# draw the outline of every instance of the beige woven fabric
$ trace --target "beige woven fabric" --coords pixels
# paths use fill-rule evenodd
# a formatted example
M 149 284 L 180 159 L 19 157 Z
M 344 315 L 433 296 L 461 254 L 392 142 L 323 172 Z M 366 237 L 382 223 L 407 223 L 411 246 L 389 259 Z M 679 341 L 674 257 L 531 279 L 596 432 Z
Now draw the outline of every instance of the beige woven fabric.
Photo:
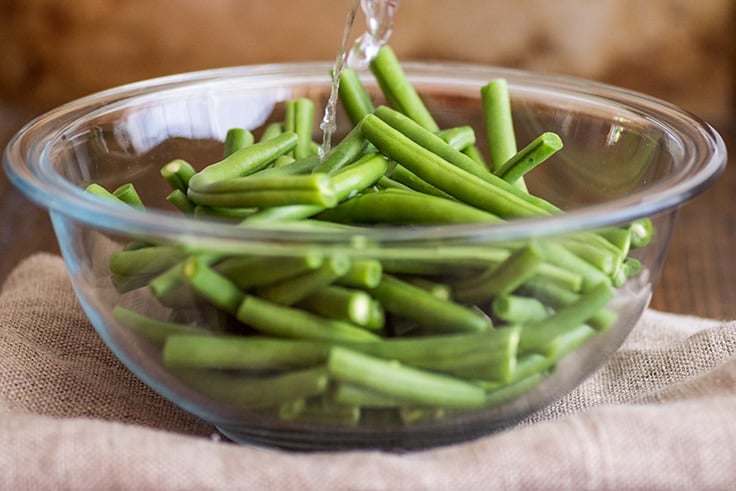
M 38 254 L 23 262 L 7 280 L 0 296 L 0 489 L 280 489 L 615 489 L 731 489 L 736 479 L 736 324 L 649 311 L 611 361 L 568 396 L 513 429 L 457 445 L 403 454 L 372 452 L 297 453 L 228 443 L 216 438 L 212 428 L 169 404 L 135 379 L 103 345 L 77 305 L 60 258 Z

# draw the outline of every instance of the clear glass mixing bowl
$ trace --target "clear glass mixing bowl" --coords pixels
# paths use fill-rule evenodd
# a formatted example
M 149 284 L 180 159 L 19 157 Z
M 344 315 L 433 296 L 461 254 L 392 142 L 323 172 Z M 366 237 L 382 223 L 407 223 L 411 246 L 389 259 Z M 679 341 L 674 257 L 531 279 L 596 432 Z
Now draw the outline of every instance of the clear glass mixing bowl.
M 479 149 L 485 146 L 479 88 L 492 79 L 504 77 L 509 85 L 519 145 L 549 130 L 561 135 L 565 148 L 526 177 L 529 190 L 565 210 L 564 214 L 497 223 L 401 227 L 362 227 L 358 230 L 316 230 L 290 226 L 234 226 L 229 222 L 186 218 L 163 199 L 168 192 L 159 172 L 164 163 L 180 157 L 200 167 L 221 157 L 223 139 L 228 128 L 243 127 L 258 133 L 268 123 L 282 117 L 282 102 L 295 97 L 312 97 L 318 109 L 324 107 L 330 87 L 328 63 L 306 63 L 229 68 L 172 76 L 119 87 L 65 105 L 30 122 L 10 141 L 3 159 L 8 176 L 33 202 L 48 208 L 77 297 L 98 333 L 133 373 L 169 400 L 213 424 L 232 440 L 295 448 L 416 448 L 464 440 L 506 427 L 571 391 L 615 352 L 645 310 L 661 270 L 680 205 L 712 184 L 726 164 L 726 151 L 720 136 L 707 123 L 669 104 L 642 95 L 595 83 L 497 68 L 451 64 L 404 63 L 404 68 L 442 128 L 468 124 L 476 128 Z M 611 317 L 597 328 L 592 320 L 570 335 L 569 352 L 518 379 L 511 375 L 472 384 L 484 388 L 484 404 L 456 408 L 454 403 L 406 402 L 400 394 L 380 402 L 335 403 L 336 383 L 330 376 L 304 379 L 296 394 L 276 397 L 277 385 L 238 386 L 274 374 L 250 369 L 203 370 L 192 377 L 163 363 L 161 340 L 152 340 L 129 328 L 115 313 L 116 305 L 163 320 L 183 319 L 195 326 L 223 316 L 196 297 L 184 309 L 161 304 L 145 284 L 122 289 L 111 273 L 111 257 L 132 244 L 156 244 L 185 255 L 208 250 L 224 256 L 285 260 L 317 253 L 323 257 L 379 260 L 391 274 L 409 274 L 391 263 L 432 265 L 450 278 L 457 274 L 479 275 L 494 261 L 478 266 L 479 257 L 493 252 L 514 250 L 526 244 L 573 241 L 585 234 L 622 230 L 643 217 L 651 221 L 654 233 L 649 243 L 630 250 L 631 264 L 640 265 L 615 286 L 615 297 L 604 307 Z M 132 181 L 148 208 L 144 211 L 100 200 L 83 190 L 92 181 L 110 189 Z M 539 299 L 545 284 L 565 281 L 564 267 L 551 267 L 556 273 L 538 274 L 535 288 L 520 289 L 528 298 Z M 545 358 L 545 349 L 514 352 L 512 370 Z M 227 328 L 245 337 L 253 334 L 230 318 Z M 380 93 L 369 74 L 363 74 L 366 85 L 380 104 Z M 338 112 L 338 136 L 348 126 L 344 112 Z M 260 397 L 232 396 L 239 391 L 261 390 Z M 408 323 L 394 319 L 388 338 Z M 379 371 L 375 376 L 392 379 L 391 372 Z M 476 307 L 490 313 L 488 302 Z

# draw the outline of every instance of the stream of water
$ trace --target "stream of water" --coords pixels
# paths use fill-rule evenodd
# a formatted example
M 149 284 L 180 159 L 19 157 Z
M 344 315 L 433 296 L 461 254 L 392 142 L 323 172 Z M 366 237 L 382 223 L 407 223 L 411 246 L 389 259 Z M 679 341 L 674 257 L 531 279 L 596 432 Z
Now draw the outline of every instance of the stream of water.
M 326 156 L 330 150 L 333 135 L 337 129 L 336 118 L 336 109 L 338 98 L 340 75 L 346 65 L 357 70 L 367 67 L 378 52 L 388 41 L 392 33 L 394 20 L 398 6 L 399 0 L 354 0 L 347 15 L 341 43 L 331 76 L 331 89 L 320 127 L 323 133 L 322 143 L 320 147 L 320 157 Z M 350 35 L 360 7 L 366 20 L 366 31 L 356 38 L 352 48 L 348 50 Z

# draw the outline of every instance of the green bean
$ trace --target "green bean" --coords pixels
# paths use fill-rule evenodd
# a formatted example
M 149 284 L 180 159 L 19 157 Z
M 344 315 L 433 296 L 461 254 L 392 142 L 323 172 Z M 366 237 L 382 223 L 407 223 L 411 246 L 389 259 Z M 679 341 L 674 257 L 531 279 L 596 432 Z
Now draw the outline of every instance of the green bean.
M 251 145 L 254 143 L 254 135 L 249 130 L 242 128 L 232 128 L 227 131 L 225 140 L 223 146 L 223 158 L 225 158 L 236 152 L 236 151 Z
M 484 391 L 475 385 L 456 378 L 408 367 L 396 362 L 365 355 L 356 351 L 337 346 L 331 349 L 328 359 L 327 368 L 331 377 L 339 381 L 351 383 L 406 402 L 421 405 L 447 407 L 461 407 L 469 408 L 482 406 L 486 397 Z
M 550 132 L 545 132 L 530 143 L 506 161 L 495 170 L 494 174 L 513 184 L 519 181 L 524 175 L 543 162 L 560 150 L 563 146 L 562 140 L 557 134 Z
M 322 159 L 322 161 L 313 168 L 312 172 L 332 174 L 348 164 L 356 160 L 367 146 L 367 142 L 360 131 L 360 127 L 358 124 Z
M 488 169 L 452 146 L 438 135 L 426 129 L 405 115 L 386 106 L 379 106 L 373 114 L 411 140 L 442 159 L 472 174 L 482 178 L 487 177 Z
M 387 224 L 425 224 L 470 223 L 487 223 L 500 222 L 499 218 L 491 214 L 456 201 L 423 194 L 412 191 L 392 190 L 385 190 L 360 194 L 343 202 L 336 206 L 321 213 L 316 217 L 340 223 Z
M 129 206 L 129 205 L 116 196 L 111 192 L 104 187 L 96 183 L 92 183 L 85 187 L 85 191 L 91 194 L 99 197 L 110 202 L 113 202 Z
M 346 346 L 356 351 L 389 360 L 395 360 L 403 364 L 469 379 L 506 381 L 511 379 L 515 370 L 517 351 L 521 331 L 518 326 L 487 330 L 482 333 L 465 333 L 403 338 L 389 338 L 376 343 L 353 343 Z
M 279 406 L 291 401 L 317 396 L 325 393 L 328 387 L 329 379 L 324 367 L 314 367 L 271 376 L 256 378 L 247 378 L 237 375 L 192 369 L 177 369 L 172 371 L 185 384 L 215 400 L 246 409 L 260 409 Z
M 310 144 L 312 141 L 312 132 L 314 120 L 314 104 L 312 100 L 308 98 L 299 98 L 286 101 L 285 126 L 286 132 L 292 132 L 297 135 L 298 141 L 293 150 L 293 157 L 297 160 L 308 156 L 312 154 Z
M 317 341 L 291 340 L 257 336 L 224 335 L 220 336 L 189 334 L 169 335 L 162 350 L 162 360 L 167 367 L 182 368 L 245 370 L 280 370 L 311 367 L 326 363 L 330 345 Z
M 115 274 L 124 275 L 157 274 L 166 270 L 186 257 L 186 253 L 182 249 L 175 246 L 152 246 L 138 249 L 116 251 L 111 254 L 109 264 L 110 271 Z
M 479 164 L 487 168 L 487 164 L 483 155 L 479 149 L 475 145 L 465 147 L 462 151 L 463 153 Z
M 197 173 L 190 163 L 182 159 L 176 159 L 169 162 L 161 168 L 160 173 L 164 180 L 168 183 L 172 190 L 178 190 L 184 193 L 187 191 L 189 180 Z
M 114 190 L 112 194 L 125 203 L 134 208 L 140 209 L 144 209 L 145 207 L 135 187 L 132 183 L 127 183 L 120 186 Z
M 349 270 L 336 280 L 336 284 L 348 287 L 361 288 L 373 288 L 378 285 L 381 279 L 383 271 L 382 262 L 372 259 L 351 258 Z
M 646 217 L 638 219 L 631 222 L 629 226 L 629 230 L 631 233 L 631 248 L 640 248 L 646 246 L 653 239 L 655 231 L 652 222 L 650 218 Z
M 275 161 L 274 166 L 263 169 L 251 175 L 254 177 L 262 177 L 304 175 L 311 173 L 315 166 L 319 164 L 321 158 L 317 155 L 311 155 L 305 158 L 297 160 L 285 155 L 281 155 L 277 160 L 284 158 L 290 162 L 277 166 Z
M 265 142 L 259 142 L 244 148 L 221 160 L 206 167 L 193 176 L 189 181 L 189 189 L 197 190 L 213 182 L 245 176 L 264 168 L 279 156 L 293 149 L 297 145 L 298 137 L 294 132 L 287 132 Z
M 279 136 L 285 132 L 285 126 L 283 122 L 274 122 L 267 125 L 260 137 L 259 142 L 263 142 L 271 140 Z
M 372 313 L 374 301 L 369 294 L 364 291 L 346 288 L 335 285 L 329 285 L 315 291 L 298 302 L 296 306 L 328 318 L 345 321 L 360 326 L 375 329 L 382 327 L 370 324 L 373 320 Z
M 179 189 L 175 189 L 170 193 L 169 193 L 165 199 L 180 211 L 186 214 L 194 214 L 196 206 L 188 197 L 185 192 L 184 192 Z
M 532 278 L 524 284 L 522 288 L 524 292 L 540 300 L 540 301 L 554 309 L 560 309 L 575 302 L 580 298 L 580 294 L 540 278 Z M 615 321 L 617 317 L 616 312 L 604 308 L 596 312 L 587 322 L 592 326 L 598 330 L 604 330 L 611 326 Z
M 367 139 L 386 155 L 432 185 L 446 192 L 461 201 L 504 218 L 536 216 L 547 214 L 546 210 L 523 196 L 511 185 L 490 173 L 483 179 L 453 165 L 410 139 L 384 122 L 375 115 L 367 115 L 360 128 Z M 487 179 L 497 178 L 497 183 L 491 184 Z
M 430 293 L 397 278 L 384 274 L 378 286 L 371 290 L 371 294 L 381 302 L 385 310 L 403 318 L 419 322 L 423 327 L 436 332 L 482 332 L 491 328 L 491 322 L 484 314 L 458 304 L 440 299 Z
M 391 172 L 391 178 L 409 189 L 428 195 L 449 199 L 455 199 L 451 195 L 428 183 L 402 165 L 396 165 Z
M 534 373 L 526 377 L 518 380 L 506 385 L 500 386 L 497 388 L 486 391 L 485 404 L 489 406 L 494 406 L 511 400 L 521 396 L 527 393 L 539 384 L 543 378 L 541 373 Z
M 327 424 L 331 426 L 335 425 L 342 426 L 356 426 L 360 421 L 361 415 L 361 411 L 359 407 L 351 404 L 344 404 L 331 400 L 326 400 L 324 395 L 319 398 L 312 398 L 304 400 L 302 404 L 298 404 L 290 410 L 285 411 L 283 406 L 279 413 L 279 417 L 286 420 L 303 422 L 313 425 Z
M 117 304 L 112 311 L 113 318 L 121 324 L 133 331 L 156 343 L 164 343 L 170 336 L 179 335 L 195 335 L 204 338 L 210 337 L 210 334 L 204 329 L 195 326 L 165 321 L 160 320 L 121 306 Z
M 355 406 L 365 408 L 397 408 L 403 406 L 404 402 L 396 398 L 350 383 L 335 383 L 328 393 L 331 399 L 340 404 Z
M 323 174 L 311 174 L 307 175 L 273 176 L 250 176 L 215 182 L 205 185 L 198 189 L 189 188 L 188 196 L 195 204 L 219 207 L 268 207 L 298 204 L 320 205 L 327 207 L 334 206 L 337 202 L 336 194 L 327 175 Z
M 199 257 L 192 256 L 183 263 L 182 269 L 182 273 L 197 293 L 217 307 L 230 314 L 235 314 L 239 306 L 245 298 L 245 294 L 231 281 L 218 273 L 209 266 L 206 261 Z
M 581 295 L 575 302 L 563 307 L 545 319 L 524 325 L 519 345 L 520 352 L 526 352 L 543 350 L 557 337 L 585 323 L 607 304 L 613 296 L 613 290 L 609 284 L 601 283 Z
M 476 144 L 476 137 L 474 129 L 470 126 L 466 125 L 447 129 L 441 130 L 436 134 L 451 147 L 457 151 L 461 151 Z
M 414 87 L 407 78 L 394 53 L 390 46 L 383 46 L 370 64 L 370 68 L 384 95 L 389 103 L 399 111 L 430 131 L 435 132 L 439 131 L 437 124 Z
M 365 115 L 372 113 L 374 109 L 372 101 L 355 70 L 346 66 L 341 70 L 338 90 L 339 98 L 349 118 L 353 125 L 358 125 Z
M 610 284 L 611 281 L 608 275 L 590 263 L 571 252 L 570 250 L 561 244 L 550 240 L 546 240 L 537 242 L 537 246 L 542 251 L 545 261 L 561 268 L 570 270 L 580 275 L 583 281 L 583 290 L 589 289 L 600 283 L 606 283 Z
M 413 190 L 412 188 L 390 177 L 386 176 L 382 176 L 376 183 L 376 187 L 379 189 L 396 189 L 408 191 Z
M 331 284 L 338 278 L 347 272 L 350 262 L 347 257 L 340 255 L 334 255 L 327 258 L 325 262 L 318 268 L 290 277 L 278 282 L 256 288 L 256 294 L 265 300 L 282 305 L 292 305 L 308 297 L 323 288 Z
M 451 288 L 449 285 L 426 279 L 422 277 L 408 277 L 406 281 L 424 290 L 441 299 L 448 300 L 452 299 L 452 293 Z
M 512 253 L 509 257 L 496 267 L 489 268 L 486 272 L 478 276 L 457 282 L 452 285 L 455 297 L 459 300 L 466 303 L 477 303 L 487 301 L 498 295 L 510 294 L 530 278 L 536 274 L 537 270 L 543 259 L 541 254 L 532 242 L 528 246 L 520 248 Z
M 480 89 L 483 113 L 486 123 L 486 131 L 491 167 L 494 171 L 498 169 L 517 153 L 517 146 L 507 82 L 505 79 L 497 79 L 489 82 Z
M 273 303 L 251 295 L 247 295 L 241 304 L 236 314 L 237 319 L 263 333 L 280 337 L 318 340 L 339 341 L 378 341 L 379 337 L 363 328 L 345 322 L 329 319 L 298 309 Z
M 295 256 L 232 256 L 221 261 L 213 267 L 216 271 L 229 279 L 241 289 L 246 290 L 258 286 L 273 285 L 288 278 L 292 278 L 309 271 L 314 270 L 322 266 L 324 262 L 323 254 L 315 250 L 308 250 L 301 255 Z
M 517 295 L 504 294 L 496 297 L 492 302 L 492 311 L 495 316 L 504 321 L 515 324 L 519 324 L 543 319 L 550 314 L 548 307 L 544 305 L 541 301 L 531 297 L 525 297 Z
M 250 216 L 258 211 L 258 209 L 254 207 L 239 207 L 235 208 L 231 207 L 218 207 L 202 205 L 194 205 L 193 214 L 196 218 L 216 218 L 230 220 L 239 222 Z
M 365 155 L 356 161 L 330 176 L 332 186 L 339 202 L 344 200 L 353 194 L 362 190 L 372 185 L 385 174 L 388 164 L 384 158 L 376 154 L 371 153 Z M 324 206 L 314 205 L 291 205 L 270 208 L 248 217 L 243 223 L 248 223 L 260 221 L 270 221 L 299 220 L 313 216 L 326 208 Z

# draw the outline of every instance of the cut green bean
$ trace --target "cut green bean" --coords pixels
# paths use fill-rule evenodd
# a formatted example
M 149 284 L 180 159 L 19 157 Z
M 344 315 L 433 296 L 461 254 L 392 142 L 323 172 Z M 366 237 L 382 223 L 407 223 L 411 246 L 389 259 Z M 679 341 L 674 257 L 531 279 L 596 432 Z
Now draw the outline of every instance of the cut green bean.
M 632 221 L 629 226 L 629 230 L 631 233 L 631 244 L 632 248 L 641 248 L 650 243 L 654 236 L 654 228 L 650 218 L 645 217 Z
M 256 378 L 202 370 L 190 369 L 177 369 L 173 371 L 185 384 L 215 400 L 246 409 L 260 409 L 279 406 L 291 401 L 317 396 L 325 393 L 329 384 L 329 379 L 324 367 L 314 367 L 272 376 Z
M 312 100 L 308 98 L 298 98 L 286 101 L 285 106 L 286 110 L 285 117 L 285 128 L 286 132 L 292 132 L 296 134 L 298 138 L 297 143 L 293 150 L 293 157 L 298 160 L 313 154 L 310 145 L 313 142 L 312 135 L 314 120 L 314 104 Z
M 353 258 L 350 262 L 350 266 L 347 272 L 335 281 L 337 284 L 348 287 L 361 288 L 373 288 L 377 286 L 381 279 L 383 271 L 382 263 L 374 259 L 369 259 Z
M 194 189 L 195 191 L 214 182 L 226 180 L 251 174 L 264 168 L 279 156 L 293 149 L 298 144 L 298 136 L 292 132 L 286 132 L 268 141 L 256 143 L 237 151 L 231 155 L 202 169 L 189 180 L 189 190 Z
M 179 335 L 195 335 L 202 338 L 207 338 L 211 336 L 206 330 L 196 326 L 164 321 L 148 316 L 139 313 L 130 309 L 117 305 L 112 310 L 113 318 L 121 324 L 151 341 L 158 343 L 164 343 L 170 336 Z
M 376 224 L 428 224 L 471 223 L 490 223 L 497 222 L 501 220 L 492 214 L 453 200 L 427 195 L 412 191 L 390 190 L 384 190 L 360 194 L 343 202 L 336 206 L 321 213 L 316 217 L 341 223 Z
M 374 300 L 365 291 L 350 289 L 334 285 L 329 285 L 315 291 L 298 302 L 296 306 L 328 318 L 346 321 L 364 327 L 373 328 L 377 326 L 369 324 L 372 320 L 372 312 Z
M 170 335 L 166 340 L 162 354 L 163 363 L 168 367 L 182 368 L 245 370 L 280 370 L 311 367 L 325 363 L 330 347 L 326 342 L 282 339 L 257 336 L 239 336 L 235 335 L 211 336 L 184 333 L 180 335 Z
M 370 95 L 367 92 L 359 77 L 357 72 L 352 68 L 345 66 L 340 73 L 338 92 L 341 103 L 353 125 L 357 125 L 362 120 L 364 116 L 373 112 L 374 108 Z
M 173 190 L 178 190 L 184 193 L 187 191 L 189 180 L 197 173 L 190 163 L 182 159 L 176 159 L 169 162 L 160 169 L 160 174 Z
M 583 281 L 583 290 L 589 289 L 600 283 L 611 283 L 610 277 L 602 271 L 583 259 L 573 253 L 561 244 L 550 240 L 539 241 L 537 245 L 541 250 L 546 261 L 554 265 L 574 272 L 580 275 Z
M 249 294 L 241 304 L 236 315 L 237 319 L 263 333 L 280 337 L 319 340 L 338 341 L 378 341 L 380 337 L 358 326 L 345 322 L 329 319 L 298 309 L 273 303 Z
M 430 113 L 416 90 L 406 76 L 391 46 L 383 46 L 370 64 L 370 68 L 384 95 L 389 103 L 396 109 L 430 131 L 435 132 L 439 131 L 439 127 Z
M 258 211 L 258 209 L 253 207 L 234 208 L 232 207 L 215 207 L 203 205 L 194 205 L 193 214 L 196 218 L 214 218 L 230 220 L 240 222 Z
M 283 280 L 277 283 L 261 287 L 256 289 L 256 294 L 265 300 L 282 305 L 292 305 L 308 297 L 323 288 L 331 284 L 338 278 L 348 271 L 350 262 L 347 257 L 340 255 L 334 255 L 327 258 L 325 262 L 320 267 Z
M 169 193 L 165 199 L 181 212 L 187 214 L 194 214 L 196 206 L 188 197 L 185 192 L 184 192 L 179 189 L 175 189 L 170 193 Z
M 531 277 L 535 275 L 543 259 L 535 244 L 530 244 L 515 251 L 499 265 L 476 277 L 460 281 L 452 284 L 453 291 L 456 298 L 462 302 L 474 304 L 491 300 L 494 296 L 512 293 Z
M 194 256 L 189 258 L 184 262 L 182 272 L 197 293 L 217 307 L 230 314 L 235 314 L 246 295 L 235 284 L 215 271 L 208 265 L 206 260 Z
M 518 152 L 512 115 L 511 104 L 507 81 L 503 79 L 495 79 L 483 86 L 480 91 L 482 104 L 482 108 L 486 123 L 486 131 L 491 167 L 494 171 L 498 169 Z
M 358 158 L 366 147 L 367 143 L 360 130 L 360 126 L 357 125 L 335 146 L 331 149 L 325 157 L 313 168 L 312 172 L 332 174 Z
M 407 365 L 470 379 L 505 381 L 510 380 L 515 371 L 518 344 L 520 337 L 520 329 L 517 325 L 496 329 L 492 329 L 482 333 L 467 333 L 386 339 L 376 343 L 349 344 L 350 348 L 363 353 L 389 360 L 395 360 Z
M 469 408 L 482 406 L 485 401 L 485 393 L 481 388 L 462 380 L 405 366 L 397 362 L 365 355 L 356 351 L 336 346 L 330 350 L 327 367 L 331 377 L 340 381 L 354 384 L 403 401 L 420 405 L 447 407 L 464 407 Z
M 259 142 L 263 142 L 271 140 L 279 136 L 285 132 L 285 126 L 283 122 L 274 122 L 267 125 L 260 137 Z
M 131 250 L 124 250 L 113 252 L 110 257 L 109 266 L 111 272 L 120 275 L 158 274 L 173 266 L 186 257 L 186 253 L 180 248 L 173 246 L 153 246 Z
M 129 205 L 116 196 L 111 192 L 104 187 L 96 183 L 92 183 L 85 187 L 85 191 L 89 193 L 109 201 L 129 206 Z
M 431 132 L 400 112 L 385 106 L 379 106 L 373 114 L 412 141 L 444 160 L 478 177 L 485 178 L 488 173 L 488 169 L 452 146 L 437 134 Z
M 549 132 L 545 132 L 530 143 L 506 161 L 495 170 L 494 174 L 512 184 L 517 182 L 527 173 L 556 153 L 563 147 L 562 139 L 555 133 Z
M 324 395 L 321 397 L 304 400 L 302 404 L 298 404 L 295 409 L 285 412 L 283 406 L 279 413 L 279 417 L 285 420 L 303 422 L 312 425 L 326 424 L 331 426 L 335 425 L 340 426 L 355 426 L 360 422 L 361 416 L 361 411 L 359 406 L 348 404 L 343 404 L 333 400 L 334 399 L 326 400 Z
M 550 316 L 542 320 L 524 325 L 519 346 L 520 352 L 526 352 L 543 350 L 557 337 L 579 326 L 584 324 L 609 302 L 613 296 L 613 290 L 609 284 L 601 283 L 580 296 L 576 301 L 562 308 Z
M 198 189 L 189 188 L 188 196 L 194 203 L 205 206 L 242 208 L 247 207 L 260 207 L 264 208 L 297 204 L 318 205 L 327 207 L 334 206 L 337 202 L 337 197 L 330 180 L 325 174 L 311 174 L 305 175 L 270 176 L 250 176 L 215 182 L 205 185 Z
M 474 129 L 470 126 L 467 125 L 441 130 L 436 134 L 449 145 L 449 146 L 458 151 L 462 151 L 476 144 L 476 137 Z
M 271 257 L 251 256 L 234 256 L 224 259 L 213 267 L 216 271 L 229 279 L 239 287 L 244 290 L 259 286 L 266 286 L 275 284 L 288 278 L 292 278 L 309 271 L 319 268 L 324 262 L 323 254 L 315 250 L 309 250 L 298 256 L 275 256 Z
M 144 209 L 145 207 L 135 187 L 132 183 L 127 183 L 120 186 L 114 190 L 112 194 L 125 203 L 134 208 L 140 209 Z
M 396 165 L 391 172 L 391 178 L 409 189 L 426 195 L 435 196 L 448 199 L 454 199 L 454 197 L 447 193 L 428 183 L 402 165 Z
M 540 301 L 531 297 L 525 297 L 505 294 L 497 296 L 492 303 L 492 311 L 495 316 L 504 321 L 515 324 L 518 324 L 537 321 L 547 317 L 550 313 L 549 309 Z
M 387 161 L 379 155 L 371 153 L 365 155 L 356 161 L 330 176 L 331 182 L 339 203 L 354 194 L 372 185 L 385 174 L 388 167 Z M 299 220 L 313 216 L 325 209 L 325 206 L 311 205 L 292 205 L 269 208 L 246 218 L 243 223 L 248 223 L 260 221 L 276 221 Z
M 253 144 L 254 142 L 254 135 L 249 130 L 242 128 L 232 128 L 227 131 L 223 146 L 223 159 L 231 155 L 237 151 Z
M 461 201 L 504 218 L 511 217 L 524 217 L 544 215 L 547 211 L 524 196 L 532 196 L 525 193 L 521 194 L 511 185 L 491 173 L 484 179 L 453 165 L 410 139 L 374 115 L 368 115 L 363 121 L 361 127 L 363 133 L 380 151 L 432 185 L 446 192 Z M 487 179 L 494 178 L 498 181 L 492 185 Z
M 384 274 L 378 286 L 371 290 L 371 294 L 381 302 L 385 310 L 403 318 L 418 322 L 427 329 L 437 332 L 481 332 L 492 328 L 490 319 L 480 312 L 455 303 L 443 300 L 420 288 L 394 277 Z
M 557 284 L 545 280 L 540 278 L 532 278 L 524 284 L 522 289 L 528 294 L 554 309 L 560 309 L 577 301 L 580 297 L 579 293 L 574 292 Z M 605 330 L 613 324 L 617 318 L 617 314 L 612 310 L 604 308 L 596 312 L 587 322 L 599 331 Z

